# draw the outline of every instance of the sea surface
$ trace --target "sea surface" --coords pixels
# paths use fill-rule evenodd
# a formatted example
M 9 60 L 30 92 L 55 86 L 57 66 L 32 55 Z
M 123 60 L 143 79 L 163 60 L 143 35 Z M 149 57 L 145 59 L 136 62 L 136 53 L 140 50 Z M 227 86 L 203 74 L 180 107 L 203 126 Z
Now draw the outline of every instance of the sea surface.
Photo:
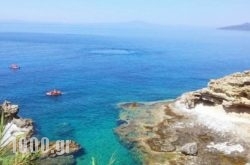
M 132 36 L 128 37 L 116 35 L 115 36 L 101 35 L 22 33 L 0 33 L 0 101 L 8 100 L 20 105 L 20 115 L 26 118 L 31 118 L 35 121 L 37 136 L 50 138 L 50 140 L 63 139 L 72 139 L 80 143 L 86 153 L 77 158 L 77 165 L 90 165 L 92 156 L 102 165 L 106 165 L 113 153 L 117 161 L 116 165 L 135 165 L 139 164 L 134 156 L 119 142 L 119 138 L 113 133 L 116 126 L 119 110 L 116 103 L 134 101 L 155 101 L 165 99 L 173 99 L 188 91 L 205 87 L 210 79 L 220 77 L 235 72 L 250 69 L 250 32 L 225 31 L 210 29 L 189 29 L 177 31 L 173 30 L 157 36 L 140 37 Z M 45 96 L 45 92 L 54 88 L 61 89 L 64 93 L 61 97 L 53 98 Z M 11 63 L 18 63 L 22 68 L 17 71 L 13 71 L 8 68 Z

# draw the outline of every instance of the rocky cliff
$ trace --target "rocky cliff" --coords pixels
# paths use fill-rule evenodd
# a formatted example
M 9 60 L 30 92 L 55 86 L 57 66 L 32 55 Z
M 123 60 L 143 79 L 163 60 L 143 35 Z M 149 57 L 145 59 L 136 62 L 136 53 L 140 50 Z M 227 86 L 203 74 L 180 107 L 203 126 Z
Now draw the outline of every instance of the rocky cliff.
M 14 139 L 19 140 L 17 139 L 21 137 L 24 138 L 28 140 L 33 137 L 34 133 L 34 125 L 32 120 L 30 119 L 25 119 L 18 116 L 19 108 L 19 106 L 12 103 L 8 101 L 4 101 L 4 102 L 0 107 L 0 114 L 1 120 L 4 119 L 3 122 L 4 128 L 1 132 L 0 144 L 0 148 L 4 147 L 12 151 L 12 144 Z M 57 142 L 51 142 L 47 145 L 49 145 L 49 149 L 42 151 L 39 152 L 39 158 L 35 160 L 35 164 L 45 164 L 50 165 L 58 164 L 59 161 L 61 165 L 66 165 L 75 164 L 74 154 L 78 153 L 81 149 L 82 149 L 80 145 L 73 141 L 69 141 L 69 152 L 67 153 L 62 154 L 58 155 L 55 153 L 61 153 L 66 147 L 66 142 L 63 147 L 63 148 L 58 147 L 56 143 Z M 41 147 L 41 142 L 39 142 L 37 147 L 40 151 Z M 10 152 L 10 157 L 13 153 Z M 17 149 L 19 147 L 18 143 L 17 145 Z M 32 146 L 28 146 L 29 149 Z M 29 151 L 26 152 L 29 153 Z
M 0 146 L 5 146 L 12 142 L 13 139 L 19 136 L 23 136 L 27 138 L 29 138 L 33 135 L 34 131 L 34 127 L 33 122 L 31 119 L 25 119 L 18 116 L 19 109 L 18 105 L 15 105 L 8 101 L 4 101 L 4 102 L 0 107 L 0 114 L 3 114 L 4 116 L 4 120 L 5 128 L 3 132 L 3 137 L 2 137 L 0 142 Z
M 131 149 L 132 152 L 138 155 L 143 165 L 171 165 L 175 164 L 180 165 L 248 165 L 250 162 L 250 106 L 249 108 L 250 74 L 249 70 L 242 73 L 237 73 L 215 80 L 211 80 L 206 88 L 185 94 L 173 101 L 168 101 L 145 103 L 128 103 L 120 104 L 121 110 L 118 126 L 115 130 L 124 145 Z
M 194 108 L 197 104 L 212 105 L 210 106 L 218 105 L 222 105 L 226 111 L 243 112 L 250 113 L 250 71 L 246 71 L 242 73 L 236 73 L 216 80 L 212 80 L 208 83 L 208 87 L 194 92 L 192 92 L 185 94 L 180 98 L 187 108 Z

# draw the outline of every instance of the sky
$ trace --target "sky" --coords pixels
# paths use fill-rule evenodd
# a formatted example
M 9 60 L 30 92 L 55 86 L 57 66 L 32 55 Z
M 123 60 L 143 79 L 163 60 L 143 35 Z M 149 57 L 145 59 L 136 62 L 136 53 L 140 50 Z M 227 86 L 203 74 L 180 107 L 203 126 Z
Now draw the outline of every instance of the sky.
M 177 25 L 200 26 L 219 26 L 244 23 L 246 22 L 250 22 L 250 0 L 0 0 L 0 22 L 26 22 L 49 23 L 66 23 L 71 24 L 94 23 L 114 23 L 138 21 L 166 25 Z

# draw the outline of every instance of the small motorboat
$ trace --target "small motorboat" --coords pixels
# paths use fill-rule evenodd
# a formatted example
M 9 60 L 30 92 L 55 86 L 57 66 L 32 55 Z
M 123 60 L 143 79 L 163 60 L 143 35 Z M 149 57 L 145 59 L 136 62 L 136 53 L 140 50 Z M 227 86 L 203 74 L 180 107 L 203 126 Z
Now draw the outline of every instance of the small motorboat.
M 62 95 L 62 92 L 58 90 L 55 89 L 46 93 L 47 96 L 58 96 Z
M 21 68 L 19 65 L 15 64 L 11 64 L 9 68 L 15 70 L 17 70 Z

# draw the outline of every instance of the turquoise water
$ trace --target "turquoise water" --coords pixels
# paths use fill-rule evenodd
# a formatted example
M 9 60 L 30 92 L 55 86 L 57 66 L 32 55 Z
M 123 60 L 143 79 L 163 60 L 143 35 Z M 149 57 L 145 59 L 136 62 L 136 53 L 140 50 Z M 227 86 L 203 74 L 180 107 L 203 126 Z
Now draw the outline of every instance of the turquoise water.
M 21 109 L 20 115 L 31 118 L 35 121 L 38 135 L 48 137 L 52 140 L 59 139 L 73 139 L 80 143 L 85 149 L 85 154 L 77 158 L 78 165 L 90 164 L 91 157 L 97 158 L 101 165 L 105 165 L 114 152 L 119 161 L 116 165 L 133 165 L 137 164 L 128 150 L 121 145 L 113 131 L 116 126 L 116 121 L 119 111 L 116 106 L 117 103 L 127 101 L 152 101 L 164 99 L 174 99 L 184 92 L 205 87 L 209 79 L 219 77 L 233 72 L 246 70 L 250 68 L 250 33 L 244 32 L 235 32 L 212 30 L 190 30 L 165 32 L 161 37 L 139 37 L 99 36 L 52 34 L 18 33 L 0 33 L 0 101 L 7 99 L 20 105 Z M 50 98 L 45 96 L 45 92 L 54 88 L 62 89 L 65 94 L 57 98 Z M 18 71 L 12 71 L 7 68 L 11 63 L 19 63 L 22 68 Z

